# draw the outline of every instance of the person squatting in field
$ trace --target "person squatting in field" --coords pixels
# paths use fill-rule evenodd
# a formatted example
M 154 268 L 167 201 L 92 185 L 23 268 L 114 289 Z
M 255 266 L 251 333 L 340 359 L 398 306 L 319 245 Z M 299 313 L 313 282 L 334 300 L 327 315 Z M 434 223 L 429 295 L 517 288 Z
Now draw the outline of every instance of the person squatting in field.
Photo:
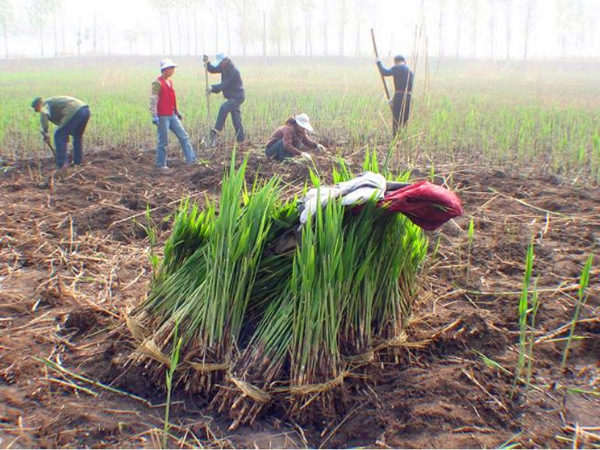
M 395 137 L 400 127 L 404 127 L 408 121 L 410 112 L 414 75 L 407 65 L 404 56 L 398 55 L 394 57 L 394 66 L 388 69 L 385 68 L 380 60 L 376 60 L 377 67 L 382 76 L 393 76 L 395 91 L 394 95 L 390 101 L 393 117 L 393 137 Z
M 245 100 L 245 92 L 240 72 L 227 55 L 221 53 L 216 55 L 215 65 L 211 64 L 207 55 L 203 55 L 203 62 L 208 73 L 221 73 L 221 83 L 209 86 L 206 91 L 207 95 L 222 92 L 226 100 L 220 107 L 215 124 L 211 132 L 211 145 L 215 147 L 218 143 L 218 136 L 222 132 L 228 114 L 231 114 L 232 123 L 234 128 L 237 142 L 241 144 L 245 141 L 245 136 L 240 107 Z
M 180 143 L 185 159 L 188 164 L 192 164 L 196 162 L 196 154 L 191 144 L 190 139 L 181 122 L 183 115 L 178 109 L 176 95 L 171 78 L 173 75 L 177 66 L 171 59 L 166 58 L 160 61 L 160 65 L 161 75 L 152 83 L 149 109 L 152 116 L 152 123 L 157 126 L 157 135 L 158 141 L 156 155 L 156 165 L 159 170 L 169 170 L 167 163 L 167 154 L 168 136 L 169 130 L 173 131 Z
M 90 115 L 90 110 L 88 105 L 80 100 L 67 96 L 57 96 L 44 99 L 41 97 L 36 97 L 31 104 L 36 113 L 40 113 L 41 131 L 44 140 L 47 144 L 51 145 L 49 133 L 49 122 L 54 123 L 58 127 L 54 134 L 54 138 L 56 150 L 55 155 L 55 161 L 57 169 L 63 169 L 68 167 L 69 163 L 67 155 L 67 148 L 69 135 L 73 137 L 73 162 L 76 166 L 82 164 L 83 158 L 83 137 Z
M 310 123 L 308 115 L 304 113 L 286 119 L 288 120 L 274 132 L 265 146 L 265 152 L 268 157 L 282 162 L 285 158 L 300 156 L 305 159 L 312 160 L 311 154 L 298 150 L 301 145 L 321 151 L 325 150 L 324 146 L 310 139 L 306 133 L 308 131 L 313 132 L 313 128 Z

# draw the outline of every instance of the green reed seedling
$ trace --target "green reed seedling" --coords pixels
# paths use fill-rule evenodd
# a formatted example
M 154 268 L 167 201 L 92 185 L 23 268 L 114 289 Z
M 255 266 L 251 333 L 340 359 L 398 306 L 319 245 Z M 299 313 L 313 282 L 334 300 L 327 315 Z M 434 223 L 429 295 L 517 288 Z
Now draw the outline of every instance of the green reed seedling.
M 589 283 L 589 276 L 593 260 L 593 252 L 588 257 L 581 274 L 580 281 L 580 286 L 578 292 L 578 297 L 577 301 L 571 322 L 569 333 L 563 354 L 561 365 L 563 371 L 566 367 L 571 344 L 580 312 L 581 307 L 587 302 L 588 295 L 587 290 Z
M 529 245 L 526 256 L 523 284 L 518 306 L 519 322 L 519 350 L 517 366 L 515 373 L 515 377 L 512 390 L 510 396 L 512 398 L 515 392 L 518 381 L 522 376 L 528 349 L 527 345 L 528 329 L 529 299 L 529 290 L 531 282 L 534 254 L 534 245 L 533 238 Z

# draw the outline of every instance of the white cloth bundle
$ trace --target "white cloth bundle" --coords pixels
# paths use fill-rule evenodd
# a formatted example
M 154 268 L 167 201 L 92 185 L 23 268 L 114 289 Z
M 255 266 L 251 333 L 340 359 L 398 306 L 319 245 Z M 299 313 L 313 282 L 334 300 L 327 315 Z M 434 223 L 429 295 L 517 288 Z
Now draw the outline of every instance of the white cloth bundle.
M 382 175 L 371 172 L 364 172 L 355 178 L 329 187 L 325 186 L 310 189 L 304 197 L 298 202 L 304 207 L 301 209 L 300 222 L 302 225 L 306 223 L 308 217 L 314 215 L 320 199 L 320 207 L 324 207 L 330 199 L 341 198 L 342 205 L 351 206 L 362 204 L 373 198 L 378 200 L 384 197 L 386 188 L 386 180 Z

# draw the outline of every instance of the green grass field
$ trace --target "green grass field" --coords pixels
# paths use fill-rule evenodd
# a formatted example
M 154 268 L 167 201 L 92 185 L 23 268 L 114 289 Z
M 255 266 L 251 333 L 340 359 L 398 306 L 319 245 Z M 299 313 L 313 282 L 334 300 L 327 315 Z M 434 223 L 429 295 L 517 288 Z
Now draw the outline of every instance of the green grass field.
M 441 162 L 458 161 L 468 164 L 499 164 L 542 165 L 553 171 L 582 173 L 600 180 L 600 73 L 596 64 L 582 64 L 576 67 L 542 63 L 523 69 L 516 64 L 464 63 L 431 61 L 427 69 L 423 64 L 416 67 L 416 85 L 410 124 L 402 135 L 396 153 L 408 160 Z M 150 84 L 158 72 L 154 58 L 121 58 L 100 60 L 26 61 L 0 64 L 0 95 L 2 107 L 0 118 L 0 155 L 11 158 L 28 158 L 46 154 L 38 130 L 38 118 L 28 105 L 34 96 L 72 95 L 89 103 L 93 114 L 86 136 L 88 147 L 146 149 L 154 147 L 155 133 L 147 107 Z M 379 76 L 371 59 L 336 60 L 332 59 L 272 59 L 265 68 L 261 58 L 233 59 L 241 69 L 248 97 L 242 109 L 245 126 L 250 142 L 258 147 L 266 141 L 272 130 L 293 113 L 307 112 L 320 139 L 334 151 L 349 152 L 365 146 L 388 146 L 391 119 Z M 207 120 L 203 70 L 199 58 L 176 59 L 181 65 L 174 77 L 180 108 L 185 114 L 184 123 L 194 142 L 198 143 L 216 116 L 222 97 L 211 95 L 211 119 Z M 211 83 L 219 82 L 219 75 L 210 75 Z M 231 125 L 226 125 L 227 134 L 232 137 Z

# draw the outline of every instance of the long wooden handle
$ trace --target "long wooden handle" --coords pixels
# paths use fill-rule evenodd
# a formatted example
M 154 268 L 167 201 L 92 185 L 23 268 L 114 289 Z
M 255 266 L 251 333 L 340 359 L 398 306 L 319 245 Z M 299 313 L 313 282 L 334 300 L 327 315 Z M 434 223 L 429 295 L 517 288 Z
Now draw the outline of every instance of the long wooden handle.
M 48 147 L 49 147 L 52 152 L 54 156 L 55 158 L 56 156 L 56 152 L 51 143 L 46 141 L 45 141 Z
M 206 89 L 208 89 L 209 85 L 208 75 L 207 62 L 205 62 L 205 81 Z M 207 117 L 210 121 L 210 103 L 209 101 L 210 95 L 206 94 L 207 110 Z
M 371 29 L 371 34 L 373 47 L 376 58 L 379 59 L 379 57 L 376 42 L 374 31 L 374 29 Z M 384 77 L 380 72 L 380 76 L 384 87 L 385 94 L 388 101 L 390 97 L 390 96 L 386 81 Z

